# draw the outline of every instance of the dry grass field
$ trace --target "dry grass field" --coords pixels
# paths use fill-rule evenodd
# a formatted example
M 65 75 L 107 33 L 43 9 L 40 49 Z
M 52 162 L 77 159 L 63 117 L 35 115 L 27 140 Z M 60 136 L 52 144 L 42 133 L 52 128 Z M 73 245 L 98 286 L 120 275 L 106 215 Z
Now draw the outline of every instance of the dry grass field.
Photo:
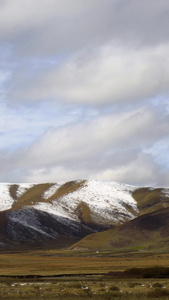
M 13 275 L 11 276 L 20 275 L 40 275 L 45 276 L 65 274 L 69 275 L 76 274 L 102 274 L 106 273 L 110 271 L 123 271 L 129 268 L 136 267 L 145 267 L 160 266 L 169 267 L 169 253 L 164 254 L 152 253 L 137 252 L 129 253 L 131 252 L 114 253 L 110 251 L 104 252 L 94 252 L 72 251 L 59 251 L 53 250 L 41 251 L 35 250 L 33 251 L 26 252 L 6 253 L 1 252 L 0 257 L 0 276 L 7 275 Z
M 96 300 L 102 300 L 106 299 L 110 300 L 117 299 L 125 300 L 130 299 L 136 300 L 137 299 L 169 299 L 169 282 L 166 280 L 151 280 L 153 279 L 145 280 L 104 280 L 93 278 L 88 279 L 84 278 L 71 280 L 64 278 L 62 280 L 56 279 L 46 279 L 45 281 L 39 280 L 34 280 L 20 281 L 15 279 L 11 280 L 2 280 L 0 284 L 0 291 L 1 299 L 30 299 L 34 300 L 41 299 L 56 299 L 71 300 L 75 299 L 80 300 L 92 299 Z
M 108 272 L 122 272 L 130 268 L 150 268 L 155 266 L 169 267 L 169 253 L 163 253 L 159 254 L 155 253 L 145 253 L 137 252 L 133 253 L 93 252 L 71 251 L 44 251 L 34 250 L 36 251 L 9 253 L 0 253 L 0 299 L 30 299 L 34 300 L 41 299 L 61 299 L 65 300 L 82 299 L 95 299 L 102 300 L 107 299 L 111 300 L 116 299 L 158 299 L 169 299 L 169 278 L 141 278 L 113 276 L 108 276 Z

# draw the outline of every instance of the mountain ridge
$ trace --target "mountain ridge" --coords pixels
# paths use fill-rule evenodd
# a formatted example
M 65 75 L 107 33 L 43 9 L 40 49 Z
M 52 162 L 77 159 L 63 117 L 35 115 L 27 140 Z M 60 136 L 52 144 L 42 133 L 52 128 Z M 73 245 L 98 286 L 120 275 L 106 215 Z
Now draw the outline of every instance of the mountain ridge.
M 111 250 L 118 251 L 153 251 L 162 252 L 160 251 L 168 252 L 169 242 L 169 208 L 163 208 L 161 210 L 142 215 L 130 221 L 120 225 L 113 229 L 110 229 L 102 232 L 90 234 L 78 242 L 72 245 L 70 249 L 74 250 L 79 250 L 84 249 L 88 250 L 103 251 Z
M 156 189 L 146 187 L 142 188 L 120 183 L 108 181 L 90 180 L 79 180 L 75 181 L 50 183 L 44 183 L 38 184 L 26 183 L 18 184 L 0 183 L 0 221 L 1 225 L 0 234 L 0 247 L 22 247 L 23 243 L 27 247 L 32 246 L 43 247 L 52 245 L 55 247 L 64 247 L 70 246 L 88 236 L 95 233 L 107 230 L 118 230 L 118 226 L 122 226 L 144 214 L 161 210 L 159 209 L 169 207 L 169 189 L 158 188 Z

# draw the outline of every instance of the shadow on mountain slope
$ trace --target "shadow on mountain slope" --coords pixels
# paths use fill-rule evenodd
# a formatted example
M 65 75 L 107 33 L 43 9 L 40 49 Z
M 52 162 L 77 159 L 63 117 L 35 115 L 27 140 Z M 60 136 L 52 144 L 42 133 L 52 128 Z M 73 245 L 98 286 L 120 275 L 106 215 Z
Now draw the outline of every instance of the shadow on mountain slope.
M 149 250 L 163 250 L 168 249 L 169 243 L 169 208 L 166 208 L 159 211 L 139 216 L 133 220 L 121 225 L 116 227 L 116 228 L 97 233 L 92 234 L 84 238 L 72 246 L 72 249 L 79 249 L 81 248 L 97 250 L 117 250 L 119 249 L 140 250 L 144 249 Z

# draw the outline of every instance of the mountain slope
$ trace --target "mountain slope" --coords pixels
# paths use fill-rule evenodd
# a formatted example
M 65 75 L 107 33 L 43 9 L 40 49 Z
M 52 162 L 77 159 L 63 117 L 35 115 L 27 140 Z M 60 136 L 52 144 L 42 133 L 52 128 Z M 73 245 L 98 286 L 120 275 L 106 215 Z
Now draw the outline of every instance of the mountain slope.
M 136 247 L 144 242 L 144 230 L 142 230 L 143 223 L 139 228 L 138 226 L 130 227 L 133 222 L 146 219 L 139 219 L 146 214 L 151 218 L 153 213 L 160 213 L 161 210 L 168 211 L 169 203 L 169 189 L 140 188 L 119 183 L 90 180 L 80 180 L 78 181 L 36 184 L 14 184 L 0 183 L 0 247 L 30 247 L 34 246 L 43 247 L 64 247 L 69 246 L 81 240 L 75 247 L 95 248 L 96 244 L 100 249 L 112 249 L 122 247 Z M 154 230 L 154 240 L 156 235 L 161 237 L 161 231 Z M 103 231 L 102 233 L 96 233 Z
M 0 184 L 0 214 L 1 220 L 5 220 L 0 230 L 1 242 L 2 245 L 40 245 L 52 243 L 56 246 L 60 246 L 60 241 L 63 239 L 71 244 L 89 234 L 111 228 L 118 224 L 122 223 L 134 218 L 138 213 L 137 202 L 132 198 L 131 194 L 135 188 L 127 185 L 108 182 L 95 181 L 91 180 L 87 181 L 76 181 L 55 183 L 35 184 Z
M 130 221 L 116 227 L 116 228 L 108 230 L 98 233 L 92 234 L 84 238 L 80 241 L 74 244 L 71 248 L 72 249 L 100 250 L 141 250 L 139 249 L 149 250 L 168 251 L 169 243 L 169 208 L 165 208 L 154 212 L 142 215 Z
M 169 207 L 169 189 L 161 188 L 157 188 L 155 189 L 151 188 L 147 188 L 143 187 L 145 188 L 139 188 L 134 190 L 132 194 L 133 198 L 136 200 L 139 212 L 142 214 L 158 211 L 158 210 Z

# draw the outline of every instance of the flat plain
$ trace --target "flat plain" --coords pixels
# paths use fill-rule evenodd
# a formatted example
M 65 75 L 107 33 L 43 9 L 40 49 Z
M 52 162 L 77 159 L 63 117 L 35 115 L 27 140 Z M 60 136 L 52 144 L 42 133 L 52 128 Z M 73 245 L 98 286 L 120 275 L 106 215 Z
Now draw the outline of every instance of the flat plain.
M 67 250 L 63 251 L 49 250 L 33 250 L 35 251 L 9 252 L 1 252 L 0 257 L 0 293 L 1 299 L 62 299 L 68 300 L 77 299 L 119 299 L 169 299 L 169 278 L 162 276 L 157 277 L 153 276 L 141 278 L 134 275 L 125 277 L 121 275 L 126 270 L 133 268 L 144 268 L 148 269 L 154 267 L 169 267 L 169 253 L 148 253 L 139 251 L 131 252 L 123 251 L 118 253 L 110 251 L 105 252 L 73 251 Z

